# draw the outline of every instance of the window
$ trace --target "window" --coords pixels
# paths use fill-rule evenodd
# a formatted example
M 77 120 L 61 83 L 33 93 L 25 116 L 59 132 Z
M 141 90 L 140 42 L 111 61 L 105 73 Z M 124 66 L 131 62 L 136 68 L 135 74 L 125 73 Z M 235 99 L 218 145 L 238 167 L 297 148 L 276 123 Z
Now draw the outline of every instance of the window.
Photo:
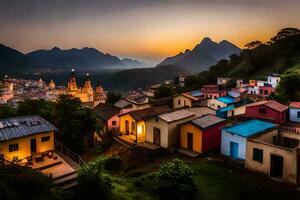
M 264 90 L 264 94 L 267 95 L 269 94 L 269 91 L 268 90 Z
M 219 104 L 218 106 L 217 106 L 219 110 L 221 107 Z
M 259 114 L 266 114 L 266 109 L 264 108 L 259 108 Z
M 186 100 L 184 100 L 184 106 L 186 106 Z
M 298 111 L 297 114 L 297 118 L 300 118 L 300 111 Z
M 181 100 L 179 98 L 178 100 L 178 105 L 182 104 L 181 103 Z
M 45 142 L 50 140 L 50 136 L 46 136 L 41 138 L 41 142 Z
M 261 88 L 260 90 L 260 94 L 263 94 L 263 90 Z
M 263 163 L 263 150 L 255 148 L 253 148 L 253 160 L 257 161 L 258 162 Z
M 115 126 L 116 125 L 116 121 L 114 121 L 116 120 L 112 121 L 112 125 Z
M 9 152 L 18 151 L 19 149 L 18 143 L 14 143 L 16 144 L 10 144 L 9 147 Z

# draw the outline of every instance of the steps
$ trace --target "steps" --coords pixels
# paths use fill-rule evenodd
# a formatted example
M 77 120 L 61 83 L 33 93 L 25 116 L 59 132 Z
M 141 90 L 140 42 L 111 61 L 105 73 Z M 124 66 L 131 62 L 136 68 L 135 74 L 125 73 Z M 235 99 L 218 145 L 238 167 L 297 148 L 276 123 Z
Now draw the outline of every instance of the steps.
M 128 140 L 123 139 L 120 137 L 113 137 L 114 140 L 124 146 L 128 148 L 133 145 L 134 145 L 134 144 L 127 141 Z
M 68 173 L 61 176 L 57 177 L 53 179 L 54 183 L 54 185 L 63 189 L 64 190 L 70 189 L 76 187 L 78 184 L 76 180 L 77 176 L 76 171 L 73 172 L 69 173 Z

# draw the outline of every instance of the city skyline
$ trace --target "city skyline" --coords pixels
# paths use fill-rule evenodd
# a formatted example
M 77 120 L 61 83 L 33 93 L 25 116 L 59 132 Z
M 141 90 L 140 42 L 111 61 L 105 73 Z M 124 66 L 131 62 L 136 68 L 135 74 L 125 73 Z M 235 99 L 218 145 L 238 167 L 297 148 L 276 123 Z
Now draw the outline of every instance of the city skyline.
M 280 29 L 286 27 L 298 27 L 300 2 L 289 0 L 284 2 L 267 0 L 262 1 L 254 0 L 249 1 L 235 0 L 223 1 L 219 0 L 187 1 L 137 1 L 133 0 L 115 1 L 99 1 L 95 0 L 83 1 L 71 1 L 67 0 L 61 1 L 18 1 L 10 2 L 5 0 L 0 2 L 0 10 L 6 10 L 0 13 L 0 43 L 17 49 L 24 53 L 40 49 L 50 49 L 56 46 L 63 49 L 93 47 L 103 52 L 122 57 L 128 57 L 140 59 L 153 64 L 158 62 L 168 56 L 174 55 L 187 49 L 191 49 L 205 37 L 209 37 L 215 41 L 227 40 L 242 48 L 249 41 L 256 40 L 267 41 Z

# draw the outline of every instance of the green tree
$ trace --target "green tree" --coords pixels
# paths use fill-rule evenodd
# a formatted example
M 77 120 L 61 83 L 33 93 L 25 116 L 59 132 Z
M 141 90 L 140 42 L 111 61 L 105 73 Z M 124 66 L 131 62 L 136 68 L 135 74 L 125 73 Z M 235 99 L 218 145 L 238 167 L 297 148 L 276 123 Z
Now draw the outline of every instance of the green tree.
M 173 88 L 163 85 L 161 86 L 155 91 L 154 95 L 155 99 L 163 98 L 164 97 L 169 97 L 173 96 L 175 92 Z
M 262 42 L 257 40 L 255 41 L 253 41 L 246 44 L 245 47 L 248 49 L 253 49 L 263 44 L 262 43 Z
M 281 80 L 276 90 L 276 98 L 280 99 L 280 100 L 285 102 L 294 101 L 300 101 L 300 87 L 299 89 L 300 81 L 300 74 L 297 72 L 291 71 L 286 73 L 281 76 Z
M 189 199 L 189 197 L 193 197 L 197 191 L 192 176 L 193 176 L 193 172 L 191 168 L 182 161 L 178 159 L 173 159 L 172 161 L 167 163 L 160 166 L 160 170 L 159 171 L 155 176 L 155 191 L 162 197 L 166 199 Z
M 272 38 L 271 39 L 272 42 L 274 42 L 290 37 L 295 35 L 300 34 L 300 30 L 296 28 L 284 28 L 280 30 L 277 34 L 277 35 Z
M 12 108 L 12 107 L 6 104 L 2 104 L 4 105 L 0 105 L 0 119 L 6 118 L 13 117 L 16 115 L 16 109 Z
M 111 105 L 114 105 L 117 101 L 121 99 L 122 96 L 120 94 L 116 94 L 112 92 L 108 92 L 107 95 L 107 103 Z

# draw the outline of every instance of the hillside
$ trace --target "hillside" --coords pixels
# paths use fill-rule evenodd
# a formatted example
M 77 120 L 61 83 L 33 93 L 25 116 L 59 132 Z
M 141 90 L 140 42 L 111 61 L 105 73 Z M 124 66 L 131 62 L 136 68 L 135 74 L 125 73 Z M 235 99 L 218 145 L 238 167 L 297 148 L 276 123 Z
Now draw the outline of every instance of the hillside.
M 153 84 L 156 84 L 161 82 L 164 80 L 169 79 L 173 79 L 176 77 L 181 73 L 186 73 L 186 71 L 179 67 L 170 65 L 165 65 L 167 66 L 163 66 L 152 68 L 146 68 L 134 69 L 124 70 L 116 73 L 104 80 L 104 85 L 109 89 L 111 89 L 121 91 L 125 91 L 131 89 L 144 88 Z
M 36 67 L 36 65 L 22 53 L 16 50 L 0 44 L 0 75 L 2 75 L 8 73 L 16 73 L 20 71 L 24 71 L 28 69 L 32 69 Z
M 64 68 L 72 66 L 76 67 L 78 69 L 84 69 L 82 68 L 89 69 L 109 67 L 123 67 L 124 64 L 118 57 L 103 53 L 94 48 L 87 48 L 87 47 L 80 49 L 72 48 L 74 49 L 63 50 L 57 47 L 55 47 L 50 50 L 38 50 L 27 54 L 26 56 L 32 60 L 33 62 L 42 67 L 59 68 Z
M 200 73 L 198 77 L 199 81 L 206 80 L 211 83 L 215 82 L 218 76 L 225 77 L 241 78 L 246 80 L 254 78 L 260 78 L 264 77 L 269 74 L 273 73 L 277 73 L 281 74 L 287 70 L 292 70 L 296 66 L 300 64 L 300 32 L 294 35 L 282 37 L 278 37 L 283 34 L 281 30 L 274 38 L 265 44 L 261 44 L 251 49 L 245 49 L 238 55 L 233 55 L 227 60 L 220 60 L 217 64 L 213 66 L 207 71 Z M 277 37 L 278 39 L 273 39 Z
M 232 54 L 236 54 L 240 52 L 239 48 L 233 44 L 225 40 L 224 40 L 219 43 L 213 41 L 209 38 L 206 37 L 197 45 L 191 50 L 186 50 L 183 54 L 182 52 L 174 56 L 167 58 L 156 66 L 171 65 L 180 66 L 190 73 L 194 73 L 199 72 L 206 70 L 211 66 L 217 63 L 218 60 L 228 58 Z

